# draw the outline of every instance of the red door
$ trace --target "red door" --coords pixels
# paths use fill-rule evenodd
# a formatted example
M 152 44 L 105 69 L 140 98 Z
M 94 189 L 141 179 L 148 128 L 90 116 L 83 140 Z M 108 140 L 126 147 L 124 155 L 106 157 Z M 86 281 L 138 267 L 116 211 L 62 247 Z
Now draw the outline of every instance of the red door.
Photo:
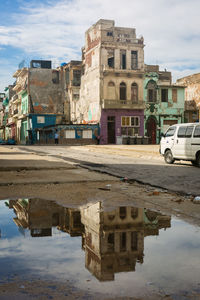
M 147 122 L 147 134 L 149 138 L 149 143 L 152 144 L 156 144 L 156 130 L 157 128 L 156 121 L 155 119 L 151 117 Z

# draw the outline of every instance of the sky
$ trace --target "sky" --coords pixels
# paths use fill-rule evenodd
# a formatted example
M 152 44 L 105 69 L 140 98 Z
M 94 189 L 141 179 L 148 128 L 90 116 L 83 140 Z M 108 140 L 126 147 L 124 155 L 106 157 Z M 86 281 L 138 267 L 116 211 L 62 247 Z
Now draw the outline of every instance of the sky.
M 35 59 L 43 59 L 52 60 L 54 67 L 71 60 L 81 60 L 81 49 L 84 45 L 84 34 L 86 30 L 100 19 L 109 19 L 115 21 L 115 26 L 136 28 L 137 37 L 143 36 L 145 45 L 145 64 L 156 64 L 160 65 L 160 70 L 172 71 L 173 81 L 184 76 L 200 72 L 200 20 L 199 16 L 200 8 L 200 0 L 194 0 L 86 0 L 0 0 L 0 92 L 3 92 L 4 88 L 14 82 L 13 73 L 18 69 L 18 65 L 23 61 L 25 66 L 29 66 L 30 60 Z

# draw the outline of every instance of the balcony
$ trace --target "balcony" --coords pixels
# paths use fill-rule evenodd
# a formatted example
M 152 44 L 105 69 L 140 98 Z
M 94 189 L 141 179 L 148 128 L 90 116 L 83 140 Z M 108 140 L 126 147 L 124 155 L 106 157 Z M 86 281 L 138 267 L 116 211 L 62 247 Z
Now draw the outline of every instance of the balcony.
M 113 100 L 103 99 L 102 104 L 102 108 L 105 109 L 145 109 L 145 102 L 141 100 L 136 101 L 126 100 Z
M 21 101 L 17 94 L 16 94 L 12 97 L 10 103 L 11 101 L 14 105 L 15 102 L 15 104 Z
M 8 121 L 7 120 L 7 125 L 10 125 L 14 123 L 15 122 L 15 118 L 11 117 L 7 119 Z

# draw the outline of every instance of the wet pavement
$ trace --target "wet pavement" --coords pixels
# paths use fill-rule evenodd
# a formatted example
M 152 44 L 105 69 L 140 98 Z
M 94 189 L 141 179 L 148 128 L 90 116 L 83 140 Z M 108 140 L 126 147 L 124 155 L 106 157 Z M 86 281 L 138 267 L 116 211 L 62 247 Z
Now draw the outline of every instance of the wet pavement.
M 162 299 L 199 299 L 200 293 L 200 228 L 183 221 L 173 216 L 167 215 L 160 211 L 151 210 L 140 206 L 114 206 L 108 201 L 97 201 L 85 203 L 81 205 L 63 206 L 53 201 L 31 198 L 0 200 L 0 299 L 52 299 L 109 299 L 113 298 L 120 299 Z

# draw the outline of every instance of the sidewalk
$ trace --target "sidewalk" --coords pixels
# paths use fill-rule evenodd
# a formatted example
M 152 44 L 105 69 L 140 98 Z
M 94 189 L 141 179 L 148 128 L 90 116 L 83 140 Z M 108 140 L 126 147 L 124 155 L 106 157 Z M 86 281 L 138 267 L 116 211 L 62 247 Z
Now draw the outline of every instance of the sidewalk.
M 77 151 L 77 147 L 82 151 L 88 151 L 100 153 L 119 155 L 126 156 L 134 158 L 140 158 L 151 159 L 152 157 L 157 160 L 163 160 L 163 157 L 160 155 L 159 150 L 160 145 L 89 145 L 85 146 L 80 146 L 73 147 L 75 146 L 70 146 L 70 149 L 76 149 Z

